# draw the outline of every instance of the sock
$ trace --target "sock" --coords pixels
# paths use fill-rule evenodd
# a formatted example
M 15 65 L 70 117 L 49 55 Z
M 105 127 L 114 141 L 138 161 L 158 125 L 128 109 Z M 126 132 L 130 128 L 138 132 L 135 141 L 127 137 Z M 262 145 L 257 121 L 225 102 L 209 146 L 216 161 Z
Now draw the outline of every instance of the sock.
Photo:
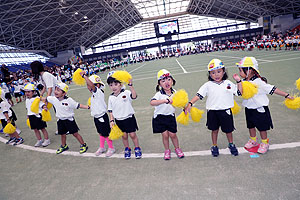
M 251 137 L 249 138 L 256 142 L 257 140 L 257 138 L 255 137 Z
M 229 147 L 234 145 L 232 144 L 234 143 L 229 143 L 228 145 Z
M 269 139 L 268 138 L 266 139 L 262 139 L 262 141 L 261 139 L 262 143 L 267 144 L 269 143 Z
M 213 144 L 213 146 L 217 146 L 217 144 Z
M 100 137 L 100 148 L 104 148 L 105 141 L 105 137 L 101 136 Z
M 112 140 L 111 141 L 108 137 L 106 138 L 105 139 L 108 145 L 108 148 L 114 149 L 113 143 Z

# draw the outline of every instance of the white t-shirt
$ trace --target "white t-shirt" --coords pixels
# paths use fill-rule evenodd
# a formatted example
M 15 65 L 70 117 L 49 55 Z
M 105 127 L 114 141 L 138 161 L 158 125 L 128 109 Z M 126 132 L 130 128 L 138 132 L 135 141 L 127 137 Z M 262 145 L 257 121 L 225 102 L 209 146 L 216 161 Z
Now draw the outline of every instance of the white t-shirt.
M 269 104 L 269 100 L 266 94 L 273 94 L 276 88 L 274 85 L 271 85 L 266 83 L 259 78 L 255 77 L 248 81 L 250 82 L 257 85 L 258 87 L 258 93 L 251 98 L 246 100 L 247 99 L 243 100 L 243 101 L 242 105 L 250 109 L 255 109 L 260 108 L 264 106 L 268 106 Z
M 96 91 L 94 92 L 93 93 L 91 97 L 91 116 L 98 118 L 102 116 L 106 113 L 107 109 L 107 104 L 106 106 L 104 92 L 100 89 L 96 87 L 95 86 Z
M 132 116 L 135 113 L 133 108 L 131 104 L 132 100 L 131 96 L 131 92 L 129 90 L 125 90 L 123 88 L 118 96 L 116 96 L 112 94 L 109 96 L 108 103 L 108 111 L 112 113 L 115 119 L 119 120 L 123 120 L 128 118 Z
M 167 104 L 165 103 L 157 106 L 155 106 L 154 114 L 154 118 L 158 117 L 156 116 L 159 115 L 173 115 L 174 117 L 175 109 L 171 104 Z M 162 89 L 155 94 L 151 100 L 162 100 L 170 98 L 171 97 L 167 95 L 163 89 Z M 172 94 L 176 92 L 175 90 L 172 90 Z
M 10 117 L 12 116 L 12 112 L 10 108 L 11 107 L 9 103 L 7 101 L 3 100 L 0 104 L 0 119 L 5 119 L 6 121 L 6 118 L 4 114 L 6 112 L 8 112 L 8 116 Z
M 71 98 L 70 97 L 66 97 L 62 100 L 60 100 L 53 96 L 48 96 L 47 99 L 48 102 L 52 103 L 56 110 L 56 117 L 59 119 L 64 120 L 69 119 L 67 120 L 73 121 L 74 119 L 74 109 L 78 109 L 80 105 L 79 103 L 75 101 Z
M 31 106 L 33 102 L 36 98 L 40 98 L 38 97 L 34 97 L 29 99 L 27 98 L 25 103 L 26 105 L 27 113 L 28 117 L 30 115 L 35 115 L 36 117 L 40 117 L 40 115 L 35 113 L 31 111 Z M 39 106 L 39 113 L 43 112 L 42 111 L 42 108 L 44 104 L 42 101 L 40 101 Z
M 48 72 L 44 72 L 41 77 L 42 83 L 47 89 L 52 88 L 52 91 L 51 96 L 54 96 L 55 85 L 58 83 L 57 79 L 54 77 L 56 76 L 54 76 Z
M 14 88 L 15 88 L 14 93 L 19 93 L 21 89 L 22 86 L 20 85 L 15 85 Z
M 236 85 L 232 83 L 232 82 L 228 80 L 225 80 L 219 83 L 218 83 L 214 81 L 209 81 L 202 85 L 198 91 L 197 94 L 200 98 L 201 99 L 207 96 L 206 105 L 206 109 L 209 110 L 223 110 L 234 107 L 234 100 L 233 95 L 238 95 L 238 93 Z

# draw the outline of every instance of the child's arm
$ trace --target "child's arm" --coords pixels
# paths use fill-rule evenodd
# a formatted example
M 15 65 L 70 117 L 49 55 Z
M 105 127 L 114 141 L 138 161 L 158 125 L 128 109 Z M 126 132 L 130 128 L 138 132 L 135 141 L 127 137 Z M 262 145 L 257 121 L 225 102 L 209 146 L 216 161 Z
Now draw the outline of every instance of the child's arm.
M 188 104 L 184 109 L 185 114 L 188 114 L 186 113 L 190 112 L 191 109 L 194 103 L 196 103 L 200 98 L 200 97 L 196 95 L 196 96 L 192 98 L 192 100 L 188 102 Z
M 115 122 L 112 112 L 109 112 L 110 124 L 111 129 L 115 124 Z
M 242 82 L 238 74 L 234 74 L 233 77 L 233 78 L 237 83 L 238 90 L 239 90 L 241 94 L 243 94 L 242 83 Z
M 80 72 L 80 75 L 86 80 L 87 88 L 91 91 L 95 92 L 95 86 L 86 75 L 84 71 Z
M 8 123 L 10 122 L 10 119 L 8 115 L 8 112 L 5 112 L 3 113 L 6 118 Z
M 158 105 L 166 103 L 167 104 L 172 104 L 173 103 L 172 99 L 169 99 L 155 100 L 154 99 L 150 101 L 150 105 L 153 106 L 158 106 Z
M 81 104 L 79 104 L 79 108 L 88 109 L 90 109 L 90 106 Z
M 278 95 L 283 96 L 286 98 L 293 100 L 294 98 L 295 97 L 291 96 L 287 93 L 282 91 L 277 88 L 276 88 L 274 92 L 274 93 Z
M 131 97 L 132 99 L 136 99 L 137 97 L 136 91 L 134 90 L 132 82 L 132 79 L 130 80 L 128 85 L 131 92 Z

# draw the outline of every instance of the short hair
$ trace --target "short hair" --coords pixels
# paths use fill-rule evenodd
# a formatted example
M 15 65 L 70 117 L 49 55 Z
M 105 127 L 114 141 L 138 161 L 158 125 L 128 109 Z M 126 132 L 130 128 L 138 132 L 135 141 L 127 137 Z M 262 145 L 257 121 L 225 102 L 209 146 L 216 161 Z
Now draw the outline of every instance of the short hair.
M 30 66 L 33 74 L 39 74 L 41 72 L 45 71 L 44 68 L 43 64 L 39 61 L 35 61 L 31 63 Z
M 122 83 L 118 80 L 110 76 L 109 78 L 108 76 L 107 83 L 108 84 L 110 84 L 114 82 L 116 83 L 120 83 L 120 84 Z
M 225 73 L 224 74 L 222 78 L 222 80 L 227 80 L 228 78 L 227 71 L 226 73 L 225 68 L 226 67 L 222 68 Z M 210 72 L 208 72 L 208 80 L 211 81 L 215 81 L 211 78 L 210 73 Z

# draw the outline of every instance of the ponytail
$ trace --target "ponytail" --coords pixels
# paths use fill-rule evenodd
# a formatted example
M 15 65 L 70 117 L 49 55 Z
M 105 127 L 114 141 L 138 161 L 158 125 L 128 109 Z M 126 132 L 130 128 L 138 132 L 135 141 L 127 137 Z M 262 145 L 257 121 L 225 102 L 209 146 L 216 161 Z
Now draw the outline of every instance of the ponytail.
M 159 83 L 156 87 L 156 92 L 160 91 L 160 86 Z
M 263 77 L 261 77 L 259 73 L 255 70 L 253 69 L 254 72 L 256 76 L 260 78 L 260 79 L 266 83 L 267 83 L 267 78 Z

